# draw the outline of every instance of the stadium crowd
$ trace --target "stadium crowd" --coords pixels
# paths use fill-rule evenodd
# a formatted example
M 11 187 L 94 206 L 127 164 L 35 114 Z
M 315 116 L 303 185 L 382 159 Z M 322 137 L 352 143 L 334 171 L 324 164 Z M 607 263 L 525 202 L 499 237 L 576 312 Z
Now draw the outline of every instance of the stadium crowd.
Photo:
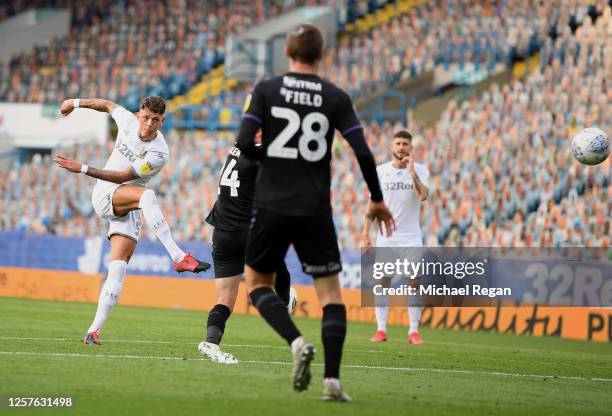
M 139 0 L 127 0 L 110 4 L 93 0 L 75 0 L 56 3 L 70 9 L 72 16 L 71 28 L 68 37 L 51 39 L 48 45 L 37 45 L 32 51 L 13 56 L 10 61 L 0 63 L 0 101 L 57 103 L 58 97 L 77 96 L 104 96 L 109 99 L 122 102 L 127 108 L 136 109 L 141 96 L 160 95 L 167 98 L 183 93 L 205 73 L 222 61 L 227 36 L 286 12 L 302 4 L 314 5 L 327 3 L 323 0 L 313 0 L 270 3 L 263 0 L 251 1 L 226 1 L 188 0 L 171 3 Z
M 509 246 L 570 245 L 610 246 L 612 197 L 610 160 L 595 168 L 585 167 L 574 161 L 568 151 L 568 139 L 581 128 L 596 125 L 609 132 L 612 127 L 612 88 L 608 77 L 612 70 L 612 55 L 606 52 L 606 46 L 612 42 L 612 28 L 611 7 L 606 7 L 594 24 L 590 15 L 584 14 L 584 23 L 572 34 L 571 30 L 561 30 L 555 40 L 546 42 L 541 54 L 541 67 L 524 81 L 516 80 L 502 87 L 495 85 L 481 97 L 459 103 L 452 101 L 435 127 L 423 130 L 417 138 L 419 159 L 426 161 L 433 175 L 432 186 L 433 195 L 422 211 L 427 245 Z M 342 197 L 338 215 L 341 219 L 345 240 L 354 240 L 361 221 L 351 201 L 356 195 Z M 369 132 L 370 142 L 379 156 L 386 153 L 393 130 L 390 125 L 372 125 Z M 344 171 L 337 177 L 343 184 L 342 189 L 355 188 Z M 351 169 L 356 169 L 355 161 L 351 161 Z
M 48 44 L 35 47 L 32 51 L 16 55 L 8 62 L 0 63 L 0 101 L 56 103 L 58 97 L 103 95 L 135 111 L 140 96 L 159 95 L 168 98 L 185 92 L 204 74 L 223 60 L 226 36 L 286 12 L 299 5 L 333 4 L 343 14 L 362 14 L 386 2 L 349 2 L 325 0 L 270 2 L 259 0 L 253 2 L 189 0 L 173 3 L 127 0 L 109 6 L 94 0 L 18 1 L 15 6 L 1 8 L 5 16 L 35 4 L 41 7 L 66 7 L 73 13 L 70 34 L 63 39 L 53 38 Z M 438 64 L 444 64 L 473 62 L 479 67 L 491 69 L 497 64 L 511 62 L 518 56 L 528 56 L 536 51 L 548 32 L 547 18 L 555 8 L 556 2 L 537 2 L 522 0 L 501 3 L 497 6 L 487 3 L 459 0 L 438 0 L 415 6 L 409 13 L 394 17 L 365 34 L 342 38 L 339 45 L 327 53 L 322 66 L 323 74 L 352 94 L 375 91 L 383 86 L 418 75 Z
M 605 12 L 605 1 L 600 1 L 593 5 L 571 2 L 560 8 L 560 1 L 536 2 L 527 0 L 504 2 L 495 7 L 488 2 L 471 2 L 469 8 L 463 0 L 424 2 L 413 7 L 410 12 L 395 16 L 375 27 L 369 32 L 341 37 L 338 46 L 327 51 L 321 65 L 321 74 L 357 98 L 432 70 L 437 64 L 447 68 L 456 63 L 460 70 L 469 62 L 476 71 L 483 70 L 489 73 L 499 64 L 511 65 L 517 58 L 522 59 L 531 56 L 545 45 L 548 49 L 551 44 L 559 44 L 561 36 L 579 28 L 585 16 L 595 18 Z M 243 89 L 226 93 L 220 98 L 214 98 L 204 103 L 207 108 L 199 110 L 198 120 L 208 120 L 217 115 L 214 109 L 221 105 L 231 111 L 234 118 L 239 117 L 246 93 Z
M 612 195 L 610 159 L 597 167 L 586 167 L 573 160 L 568 150 L 568 138 L 583 127 L 596 125 L 608 132 L 612 131 L 612 88 L 609 75 L 612 71 L 612 56 L 605 47 L 612 43 L 612 19 L 609 7 L 579 9 L 575 2 L 573 8 L 559 12 L 542 44 L 539 68 L 522 80 L 517 79 L 503 86 L 494 85 L 480 97 L 461 102 L 451 101 L 438 122 L 429 129 L 409 124 L 408 129 L 415 133 L 416 159 L 426 164 L 431 172 L 430 197 L 421 212 L 425 245 L 500 246 L 561 246 L 565 245 L 610 246 Z M 0 171 L 0 230 L 15 229 L 79 236 L 102 235 L 107 227 L 93 213 L 90 198 L 94 180 L 78 175 L 67 175 L 51 164 L 49 156 L 37 156 L 29 163 Z M 167 136 L 171 152 L 170 162 L 150 184 L 158 189 L 165 215 L 170 219 L 177 240 L 210 240 L 210 229 L 202 222 L 216 199 L 218 175 L 233 140 L 233 133 L 204 131 L 168 131 Z M 367 196 L 356 162 L 344 141 L 336 140 L 334 150 L 332 194 L 335 218 L 341 248 L 348 249 L 359 247 L 363 223 L 363 209 Z M 366 126 L 366 136 L 379 164 L 390 160 L 389 147 L 391 135 L 402 126 L 371 123 Z M 102 167 L 114 144 L 109 142 L 107 147 L 91 143 L 60 150 L 93 166 Z M 231 94 L 220 99 L 226 104 L 239 105 L 242 95 Z M 411 28 L 426 26 L 415 11 Z M 520 8 L 525 4 L 518 2 L 515 7 Z
M 409 13 L 393 17 L 366 34 L 342 38 L 337 48 L 332 48 L 324 59 L 322 72 L 332 81 L 354 95 L 374 91 L 384 86 L 419 75 L 439 64 L 446 66 L 455 63 L 461 66 L 472 61 L 478 68 L 492 70 L 497 63 L 510 64 L 518 57 L 529 56 L 536 52 L 548 31 L 548 16 L 555 2 L 514 1 L 500 3 L 496 6 L 489 2 L 468 2 L 461 0 L 439 0 L 432 2 L 424 2 L 411 9 Z
M 451 64 L 456 64 L 462 69 L 466 63 L 474 63 L 474 68 L 490 72 L 499 64 L 511 64 L 515 59 L 528 57 L 537 52 L 553 28 L 548 17 L 556 11 L 555 2 L 520 1 L 503 3 L 497 7 L 485 2 L 470 2 L 470 7 L 465 7 L 465 0 L 438 0 L 433 2 L 422 2 L 415 5 L 410 11 L 390 18 L 368 32 L 341 36 L 338 46 L 327 49 L 320 70 L 322 75 L 347 91 L 354 97 L 362 97 L 380 89 L 422 74 L 433 69 L 438 64 L 448 69 Z M 195 121 L 215 119 L 220 105 L 232 113 L 232 119 L 240 117 L 244 100 L 247 94 L 244 90 L 235 90 L 207 100 L 194 116 Z M 186 116 L 178 113 L 177 119 Z

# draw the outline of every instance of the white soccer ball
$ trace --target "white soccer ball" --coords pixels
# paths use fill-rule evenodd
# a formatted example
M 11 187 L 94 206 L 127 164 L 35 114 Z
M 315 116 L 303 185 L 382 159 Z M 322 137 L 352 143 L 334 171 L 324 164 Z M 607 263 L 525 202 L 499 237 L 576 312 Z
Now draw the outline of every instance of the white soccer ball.
M 610 153 L 610 143 L 607 134 L 599 128 L 591 127 L 582 130 L 573 137 L 571 143 L 571 150 L 575 159 L 584 164 L 589 165 L 596 165 L 604 161 Z

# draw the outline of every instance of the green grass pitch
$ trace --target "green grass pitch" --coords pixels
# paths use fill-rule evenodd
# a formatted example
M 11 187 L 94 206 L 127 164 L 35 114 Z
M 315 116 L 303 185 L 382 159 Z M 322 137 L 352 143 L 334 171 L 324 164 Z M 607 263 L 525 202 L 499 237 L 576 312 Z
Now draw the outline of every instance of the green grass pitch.
M 373 325 L 349 324 L 341 377 L 345 390 L 353 397 L 354 403 L 329 403 L 321 401 L 322 351 L 319 320 L 296 319 L 305 336 L 315 342 L 318 350 L 313 369 L 313 381 L 308 391 L 294 394 L 290 382 L 290 350 L 259 316 L 234 315 L 230 318 L 224 339 L 224 349 L 235 354 L 241 363 L 233 366 L 211 363 L 198 353 L 197 344 L 203 337 L 206 313 L 116 306 L 102 334 L 102 346 L 83 346 L 80 341 L 95 311 L 96 305 L 0 298 L 0 411 L 9 414 L 102 414 L 125 415 L 149 414 L 246 415 L 295 415 L 341 414 L 354 415 L 504 415 L 511 414 L 562 415 L 612 414 L 612 345 L 523 336 L 422 329 L 427 345 L 411 346 L 406 343 L 406 328 L 390 327 L 390 341 L 383 344 L 371 344 L 368 340 L 374 329 Z M 6 409 L 9 396 L 72 396 L 75 405 L 71 410 L 41 409 Z

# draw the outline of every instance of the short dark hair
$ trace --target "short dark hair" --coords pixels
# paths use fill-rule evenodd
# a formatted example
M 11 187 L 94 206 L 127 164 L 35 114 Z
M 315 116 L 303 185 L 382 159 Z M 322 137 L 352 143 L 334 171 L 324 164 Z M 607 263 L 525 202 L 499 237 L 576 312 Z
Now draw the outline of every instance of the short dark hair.
M 311 65 L 322 58 L 324 40 L 321 32 L 315 25 L 308 23 L 303 23 L 288 33 L 286 40 L 286 46 L 289 57 L 294 60 L 303 63 Z
M 162 115 L 164 115 L 166 110 L 166 104 L 165 100 L 161 97 L 157 96 L 149 96 L 142 99 L 140 103 L 140 111 L 146 108 L 155 113 Z
M 401 130 L 397 132 L 393 135 L 394 140 L 396 138 L 397 138 L 408 139 L 406 140 L 412 141 L 412 134 L 405 130 Z

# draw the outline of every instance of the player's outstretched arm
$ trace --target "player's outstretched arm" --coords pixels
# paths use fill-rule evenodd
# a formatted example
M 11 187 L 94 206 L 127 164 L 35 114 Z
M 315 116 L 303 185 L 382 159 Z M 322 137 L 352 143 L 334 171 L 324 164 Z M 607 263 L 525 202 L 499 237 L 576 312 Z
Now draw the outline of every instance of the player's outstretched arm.
M 138 176 L 131 167 L 124 171 L 102 170 L 91 167 L 77 162 L 65 156 L 57 154 L 53 160 L 62 168 L 74 173 L 84 173 L 89 176 L 98 179 L 109 182 L 120 184 L 136 179 Z
M 76 108 L 87 108 L 102 112 L 111 113 L 118 105 L 112 101 L 96 98 L 84 98 L 80 99 L 68 99 L 63 102 L 60 108 L 60 111 L 63 116 L 67 116 Z

